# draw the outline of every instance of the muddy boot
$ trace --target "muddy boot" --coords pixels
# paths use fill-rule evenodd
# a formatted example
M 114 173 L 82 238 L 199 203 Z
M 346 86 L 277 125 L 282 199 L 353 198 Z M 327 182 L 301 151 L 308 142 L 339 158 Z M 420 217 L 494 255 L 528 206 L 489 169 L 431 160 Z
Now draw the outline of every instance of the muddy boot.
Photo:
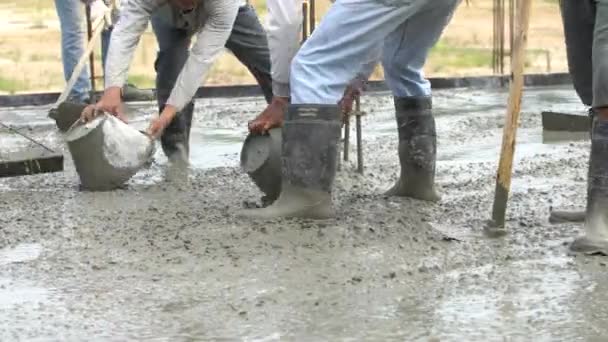
M 131 84 L 124 84 L 122 91 L 122 97 L 123 101 L 127 102 L 134 101 L 154 101 L 156 97 L 153 90 L 140 89 Z
M 436 154 L 436 133 L 435 122 L 432 112 L 432 102 L 431 97 L 405 97 L 401 98 L 395 97 L 394 101 L 399 135 L 399 157 L 401 168 L 400 178 L 392 188 L 385 193 L 389 196 L 400 196 L 435 202 L 441 199 L 434 186 Z
M 549 222 L 553 224 L 565 223 L 572 222 L 585 222 L 586 213 L 583 211 L 566 211 L 558 210 L 556 211 L 551 211 L 549 218 Z
M 262 209 L 245 210 L 241 212 L 239 216 L 262 219 L 285 218 L 292 217 L 314 219 L 326 219 L 334 216 L 334 212 L 331 199 L 331 188 L 336 174 L 337 147 L 340 136 L 340 117 L 337 105 L 291 105 L 288 110 L 282 130 L 282 185 L 280 197 L 270 206 Z
M 599 254 L 608 255 L 608 120 L 601 120 L 595 117 L 592 136 L 591 155 L 589 165 L 588 183 L 587 206 L 585 225 L 585 235 L 576 239 L 569 248 L 574 252 L 579 252 L 589 254 Z
M 161 137 L 161 143 L 163 151 L 173 166 L 185 167 L 189 166 L 189 138 L 191 127 L 192 118 L 194 106 L 192 102 L 191 102 L 178 113 L 164 131 Z M 162 106 L 160 111 L 162 113 Z

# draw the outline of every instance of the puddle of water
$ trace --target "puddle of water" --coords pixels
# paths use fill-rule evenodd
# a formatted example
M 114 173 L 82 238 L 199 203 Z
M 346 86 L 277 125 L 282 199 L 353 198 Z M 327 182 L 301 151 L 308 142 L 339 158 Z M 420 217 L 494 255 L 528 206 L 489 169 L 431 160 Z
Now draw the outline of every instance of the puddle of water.
M 45 301 L 49 295 L 49 290 L 44 288 L 34 286 L 21 281 L 17 282 L 9 279 L 0 277 L 0 288 L 2 289 L 0 292 L 0 308 L 8 309 L 14 306 L 39 303 Z
M 488 340 L 499 340 L 507 336 L 511 338 L 541 340 L 551 339 L 556 334 L 563 336 L 575 336 L 581 332 L 581 326 L 575 323 L 584 319 L 584 314 L 574 305 L 570 307 L 575 301 L 574 297 L 581 286 L 579 274 L 565 266 L 571 259 L 566 257 L 519 261 L 501 265 L 490 265 L 464 270 L 453 271 L 446 274 L 446 280 L 466 283 L 466 286 L 459 286 L 457 291 L 452 288 L 446 287 L 445 299 L 437 308 L 435 313 L 437 330 L 442 338 L 484 338 Z
M 42 245 L 35 243 L 23 243 L 25 244 L 20 244 L 12 248 L 7 248 L 0 250 L 0 266 L 2 266 L 13 263 L 20 263 L 32 261 L 37 259 L 40 255 L 42 251 Z

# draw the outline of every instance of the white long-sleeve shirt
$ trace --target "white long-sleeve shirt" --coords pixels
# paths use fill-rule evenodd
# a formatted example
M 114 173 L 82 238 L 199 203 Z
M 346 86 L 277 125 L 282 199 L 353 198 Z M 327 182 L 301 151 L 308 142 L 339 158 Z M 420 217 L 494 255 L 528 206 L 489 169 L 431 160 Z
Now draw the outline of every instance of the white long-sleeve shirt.
M 302 11 L 302 6 L 303 0 L 267 0 L 268 13 L 267 22 L 267 31 L 271 62 L 271 70 L 273 85 L 273 92 L 275 96 L 290 97 L 290 90 L 289 83 L 291 63 L 300 46 L 303 16 Z M 379 46 L 378 51 L 374 51 L 361 66 L 360 70 L 356 77 L 364 81 L 369 78 L 379 60 L 381 51 L 381 46 Z
M 197 40 L 191 48 L 188 59 L 178 77 L 167 103 L 181 110 L 194 96 L 202 81 L 207 75 L 214 61 L 222 52 L 232 29 L 241 1 L 237 0 L 204 0 L 191 13 L 185 14 L 173 7 L 165 0 L 130 0 L 125 4 L 123 0 L 119 21 L 113 31 L 107 58 L 105 73 L 105 87 L 121 87 L 126 82 L 128 70 L 138 43 L 141 36 L 146 29 L 151 15 L 157 11 L 168 12 L 166 16 L 178 26 L 187 22 Z

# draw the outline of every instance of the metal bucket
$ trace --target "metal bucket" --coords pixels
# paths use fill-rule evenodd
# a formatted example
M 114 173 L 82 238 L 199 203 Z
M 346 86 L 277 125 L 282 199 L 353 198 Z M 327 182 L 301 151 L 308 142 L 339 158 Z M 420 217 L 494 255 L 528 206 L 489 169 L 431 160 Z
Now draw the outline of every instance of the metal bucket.
M 282 134 L 281 128 L 270 129 L 267 135 L 249 134 L 245 140 L 241 152 L 241 167 L 250 177 L 259 189 L 265 194 L 264 201 L 266 203 L 274 202 L 280 194 L 282 177 L 281 168 L 281 156 Z
M 108 191 L 121 187 L 136 173 L 143 167 L 150 162 L 154 153 L 154 143 L 147 135 L 135 129 L 113 116 L 109 115 L 102 115 L 85 124 L 79 124 L 69 129 L 65 134 L 66 141 L 80 179 L 82 189 L 93 191 Z

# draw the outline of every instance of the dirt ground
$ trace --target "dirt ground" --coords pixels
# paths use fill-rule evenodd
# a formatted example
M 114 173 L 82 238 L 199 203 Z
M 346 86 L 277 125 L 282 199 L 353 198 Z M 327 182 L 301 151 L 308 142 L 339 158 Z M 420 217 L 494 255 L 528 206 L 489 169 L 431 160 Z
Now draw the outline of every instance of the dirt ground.
M 0 23 L 0 93 L 36 92 L 61 90 L 64 83 L 60 52 L 60 37 L 58 21 L 53 2 L 49 0 L 31 0 L 13 1 L 0 1 L 0 17 L 9 19 Z M 472 0 L 461 4 L 442 38 L 431 54 L 425 69 L 429 76 L 454 76 L 491 74 L 492 22 L 492 0 Z M 529 50 L 527 56 L 527 72 L 557 72 L 566 70 L 565 50 L 557 0 L 534 0 L 529 39 Z M 145 34 L 136 53 L 129 79 L 141 87 L 153 87 L 154 73 L 153 67 L 157 46 L 153 33 L 149 29 Z M 250 84 L 255 82 L 246 69 L 230 54 L 226 53 L 215 65 L 208 79 L 208 84 Z M 264 0 L 254 0 L 249 2 L 256 7 L 263 23 L 266 15 Z M 317 0 L 319 21 L 329 6 L 329 1 Z M 382 78 L 382 71 L 379 67 L 373 78 Z M 98 64 L 97 71 L 102 70 Z
M 546 141 L 539 122 L 541 110 L 583 111 L 571 87 L 525 89 L 508 217 L 509 235 L 495 240 L 481 233 L 490 212 L 507 93 L 503 90 L 457 89 L 434 92 L 439 141 L 437 182 L 444 197 L 438 205 L 380 195 L 392 184 L 398 172 L 397 141 L 391 98 L 383 93 L 364 96 L 363 107 L 371 114 L 364 119 L 365 175 L 355 173 L 355 160 L 343 164 L 336 181 L 334 195 L 338 218 L 326 221 L 281 220 L 270 222 L 244 222 L 233 214 L 246 201 L 258 201 L 260 194 L 238 167 L 238 152 L 246 132 L 245 123 L 265 105 L 261 99 L 198 99 L 192 141 L 192 171 L 187 184 L 164 181 L 165 160 L 160 156 L 154 165 L 134 178 L 127 189 L 103 193 L 79 192 L 77 176 L 68 158 L 63 173 L 0 180 L 0 340 L 107 340 L 192 341 L 196 340 L 295 341 L 554 341 L 603 341 L 608 339 L 608 276 L 605 258 L 570 256 L 566 245 L 581 232 L 580 224 L 549 225 L 547 218 L 551 208 L 583 207 L 585 199 L 586 169 L 589 143 L 585 140 Z M 60 150 L 66 151 L 45 115 L 45 108 L 0 109 L 4 120 Z M 133 126 L 146 125 L 149 103 L 131 109 Z M 0 132 L 1 146 L 12 146 L 7 132 Z

